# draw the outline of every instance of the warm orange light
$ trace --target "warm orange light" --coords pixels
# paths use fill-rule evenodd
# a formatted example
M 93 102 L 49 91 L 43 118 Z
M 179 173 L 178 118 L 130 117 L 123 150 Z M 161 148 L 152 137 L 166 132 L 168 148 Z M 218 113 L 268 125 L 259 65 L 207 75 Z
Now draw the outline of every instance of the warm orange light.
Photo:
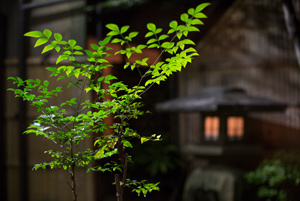
M 209 116 L 205 118 L 205 120 L 204 127 L 205 125 L 204 134 L 205 140 L 211 141 L 215 141 L 218 140 L 219 136 L 219 128 L 220 124 L 219 117 L 213 116 Z
M 243 117 L 231 116 L 232 117 L 228 117 L 227 122 L 227 134 L 230 140 L 231 139 L 241 139 L 243 137 L 244 133 L 244 121 Z

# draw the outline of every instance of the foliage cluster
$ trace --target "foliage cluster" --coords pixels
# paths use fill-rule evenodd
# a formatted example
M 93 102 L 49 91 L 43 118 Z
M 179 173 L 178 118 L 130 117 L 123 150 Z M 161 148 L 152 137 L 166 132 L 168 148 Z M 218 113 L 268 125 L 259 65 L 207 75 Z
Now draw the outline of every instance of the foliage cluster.
M 56 62 L 57 67 L 47 67 L 46 69 L 51 72 L 51 76 L 57 77 L 58 84 L 63 80 L 69 84 L 65 87 L 51 87 L 49 80 L 31 79 L 23 80 L 18 77 L 10 77 L 17 89 L 8 89 L 14 92 L 16 97 L 20 97 L 35 106 L 40 114 L 28 128 L 24 134 L 33 134 L 42 136 L 58 145 L 59 149 L 46 151 L 54 160 L 35 165 L 34 169 L 62 168 L 70 173 L 72 183 L 70 187 L 73 193 L 73 201 L 77 200 L 75 173 L 75 167 L 86 167 L 99 159 L 109 158 L 110 162 L 100 166 L 92 166 L 89 170 L 115 173 L 116 196 L 119 201 L 123 200 L 123 192 L 125 187 L 131 187 L 133 192 L 145 195 L 154 190 L 159 190 L 158 183 L 153 184 L 142 181 L 127 179 L 127 163 L 132 160 L 125 150 L 133 147 L 131 141 L 138 138 L 142 144 L 147 141 L 161 141 L 160 135 L 142 136 L 130 127 L 129 121 L 144 114 L 142 108 L 141 96 L 155 84 L 159 84 L 167 79 L 171 75 L 182 70 L 198 54 L 192 46 L 196 44 L 187 37 L 190 32 L 199 31 L 197 26 L 203 24 L 201 18 L 207 17 L 201 12 L 210 3 L 204 3 L 191 9 L 181 15 L 181 22 L 173 21 L 169 24 L 170 29 L 165 32 L 152 23 L 147 24 L 148 32 L 145 36 L 147 43 L 134 46 L 130 45 L 139 32 L 129 32 L 129 26 L 120 27 L 115 24 L 107 24 L 106 27 L 110 30 L 104 39 L 97 44 L 90 45 L 93 51 L 85 50 L 73 40 L 65 41 L 60 33 L 53 33 L 47 29 L 43 31 L 32 31 L 25 34 L 25 36 L 37 38 L 35 47 L 44 45 L 42 53 L 55 50 L 58 54 Z M 132 63 L 128 62 L 123 66 L 136 72 L 140 79 L 135 86 L 129 87 L 113 75 L 101 75 L 102 71 L 107 68 L 114 67 L 107 61 L 109 47 L 108 43 L 118 43 L 124 48 L 114 54 L 120 54 L 129 59 L 134 54 L 141 54 L 144 49 L 158 48 L 162 54 L 167 52 L 170 56 L 162 62 L 160 57 L 155 62 L 150 64 L 147 58 L 136 60 Z M 94 147 L 80 151 L 76 149 L 81 142 L 97 133 L 101 133 L 108 128 L 113 129 L 112 133 L 105 135 L 100 135 L 94 142 Z M 80 95 L 67 100 L 64 99 L 63 91 L 73 87 L 78 89 Z M 113 125 L 106 125 L 105 120 L 111 114 L 115 119 Z M 93 93 L 96 98 L 92 100 L 84 100 L 85 93 Z M 61 101 L 58 105 L 52 105 L 50 100 L 55 98 Z M 77 58 L 82 55 L 86 57 L 86 62 L 82 63 Z M 147 67 L 147 71 L 142 73 L 140 67 Z M 60 65 L 64 61 L 71 65 Z M 104 87 L 106 83 L 109 87 Z
M 300 185 L 300 162 L 299 155 L 295 153 L 279 152 L 272 159 L 263 161 L 256 170 L 248 173 L 246 175 L 247 182 L 257 187 L 257 195 L 261 200 L 284 201 L 286 200 L 291 201 L 295 201 L 300 199 L 300 195 L 299 191 Z

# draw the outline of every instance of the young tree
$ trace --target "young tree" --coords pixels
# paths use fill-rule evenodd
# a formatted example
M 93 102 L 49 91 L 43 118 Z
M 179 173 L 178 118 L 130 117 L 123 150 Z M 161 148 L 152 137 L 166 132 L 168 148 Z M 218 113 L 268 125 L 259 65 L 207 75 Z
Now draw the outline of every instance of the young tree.
M 135 46 L 130 45 L 134 37 L 138 36 L 138 32 L 129 32 L 129 26 L 119 27 L 115 24 L 105 25 L 110 31 L 104 39 L 97 44 L 92 44 L 91 47 L 94 51 L 85 50 L 76 44 L 75 40 L 64 41 L 60 33 L 53 34 L 50 30 L 27 32 L 25 36 L 37 38 L 35 46 L 45 45 L 41 53 L 55 50 L 59 55 L 56 62 L 57 65 L 64 60 L 69 60 L 72 65 L 66 65 L 55 67 L 47 67 L 46 69 L 51 72 L 51 76 L 56 76 L 58 81 L 67 80 L 69 86 L 52 88 L 50 82 L 46 80 L 34 79 L 23 80 L 18 77 L 9 77 L 17 85 L 18 89 L 8 89 L 14 92 L 16 97 L 21 97 L 24 101 L 28 101 L 35 107 L 40 114 L 28 128 L 24 134 L 32 134 L 41 135 L 57 144 L 59 149 L 46 151 L 54 160 L 35 165 L 34 169 L 61 168 L 69 172 L 71 181 L 70 187 L 73 195 L 73 201 L 77 201 L 77 195 L 75 171 L 76 167 L 85 167 L 95 161 L 110 157 L 110 162 L 100 166 L 93 166 L 90 170 L 114 173 L 117 200 L 122 201 L 125 186 L 131 188 L 133 192 L 145 195 L 154 190 L 159 190 L 158 183 L 148 183 L 144 180 L 140 181 L 132 180 L 127 177 L 128 162 L 132 160 L 125 150 L 132 147 L 131 140 L 137 138 L 143 143 L 147 141 L 160 141 L 160 135 L 142 136 L 130 127 L 130 120 L 143 115 L 141 98 L 143 94 L 147 92 L 151 87 L 164 81 L 175 72 L 179 72 L 198 55 L 196 51 L 192 46 L 196 44 L 187 37 L 190 32 L 199 31 L 198 26 L 204 23 L 200 20 L 207 17 L 201 11 L 210 4 L 205 2 L 194 8 L 190 8 L 187 13 L 181 14 L 181 22 L 173 21 L 169 23 L 170 29 L 165 32 L 152 23 L 147 24 L 148 33 L 144 37 L 148 39 L 146 44 Z M 112 75 L 97 77 L 104 69 L 113 67 L 105 58 L 109 56 L 107 52 L 109 43 L 118 43 L 125 48 L 115 53 L 129 58 L 134 54 L 140 54 L 144 49 L 157 48 L 161 51 L 160 58 L 163 53 L 167 53 L 171 56 L 163 61 L 157 60 L 153 63 L 149 63 L 147 58 L 136 60 L 132 63 L 127 62 L 124 67 L 136 72 L 140 78 L 138 83 L 133 88 L 126 85 L 116 77 Z M 95 148 L 77 151 L 76 147 L 93 133 L 103 132 L 107 128 L 113 129 L 112 133 L 98 137 L 94 142 Z M 62 92 L 72 87 L 77 88 L 80 92 L 78 97 L 74 97 L 69 100 L 63 100 Z M 93 100 L 82 100 L 85 93 L 95 93 L 97 98 Z M 112 114 L 115 120 L 113 125 L 107 125 L 103 120 Z M 61 100 L 60 104 L 56 105 L 49 104 L 51 98 L 57 98 Z M 77 60 L 78 55 L 85 55 L 87 63 L 82 63 Z M 141 66 L 146 66 L 148 70 L 143 75 L 140 70 Z M 103 83 L 110 85 L 107 89 L 103 87 Z M 108 94 L 112 99 L 104 99 Z

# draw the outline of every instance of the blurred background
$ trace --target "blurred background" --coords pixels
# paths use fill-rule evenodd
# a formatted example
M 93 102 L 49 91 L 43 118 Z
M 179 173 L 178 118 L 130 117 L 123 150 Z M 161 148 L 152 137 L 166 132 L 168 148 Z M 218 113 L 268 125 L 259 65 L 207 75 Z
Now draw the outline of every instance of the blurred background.
M 257 188 L 246 182 L 244 174 L 253 170 L 265 159 L 270 159 L 279 151 L 292 152 L 298 154 L 300 146 L 300 36 L 299 32 L 300 2 L 295 0 L 215 0 L 209 1 L 193 0 L 20 0 L 1 0 L 0 5 L 0 65 L 1 69 L 0 124 L 0 201 L 61 201 L 71 200 L 71 193 L 67 184 L 68 174 L 58 170 L 46 172 L 41 170 L 32 171 L 33 165 L 49 159 L 43 152 L 53 145 L 41 137 L 20 135 L 37 114 L 32 108 L 16 99 L 6 89 L 12 86 L 6 77 L 15 76 L 45 80 L 50 74 L 43 69 L 48 66 L 55 66 L 56 55 L 51 53 L 41 55 L 42 47 L 33 48 L 35 41 L 24 37 L 23 34 L 28 31 L 49 29 L 62 34 L 65 40 L 74 39 L 83 47 L 89 48 L 91 44 L 101 40 L 107 32 L 105 24 L 114 23 L 120 26 L 130 25 L 130 30 L 140 32 L 133 44 L 145 44 L 146 23 L 151 22 L 167 31 L 171 20 L 180 20 L 180 14 L 204 2 L 212 3 L 203 12 L 209 17 L 203 20 L 204 24 L 198 32 L 188 35 L 195 43 L 199 56 L 180 73 L 173 76 L 166 82 L 154 87 L 144 95 L 145 110 L 152 111 L 140 119 L 131 122 L 132 127 L 143 135 L 161 134 L 164 141 L 142 145 L 135 144 L 136 151 L 131 152 L 134 162 L 130 166 L 129 177 L 139 179 L 146 179 L 152 182 L 160 182 L 160 191 L 149 194 L 146 198 L 132 195 L 129 189 L 125 194 L 125 200 L 186 201 L 227 201 L 264 200 L 256 196 Z M 79 200 L 92 201 L 105 201 L 116 200 L 112 175 L 95 172 L 86 174 L 86 169 L 78 169 L 78 182 Z M 114 68 L 109 71 L 130 86 L 139 80 L 135 73 L 129 70 L 122 70 L 123 58 L 111 57 Z M 297 170 L 293 178 L 299 178 L 295 185 L 299 187 L 300 178 L 298 162 L 295 156 L 292 162 Z M 160 53 L 155 49 L 142 53 L 153 59 Z M 79 93 L 74 89 L 65 93 L 66 98 L 75 96 Z M 295 200 L 300 200 L 298 191 L 292 191 Z M 92 141 L 87 141 L 84 146 L 93 147 Z M 278 185 L 277 190 L 283 187 Z

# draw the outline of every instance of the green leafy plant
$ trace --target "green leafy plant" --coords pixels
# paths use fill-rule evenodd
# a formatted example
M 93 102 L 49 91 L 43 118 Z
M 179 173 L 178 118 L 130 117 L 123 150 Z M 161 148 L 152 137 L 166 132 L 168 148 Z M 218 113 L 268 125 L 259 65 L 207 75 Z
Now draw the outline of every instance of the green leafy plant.
M 262 200 L 266 200 L 283 201 L 287 200 L 291 201 L 295 201 L 300 199 L 299 186 L 300 188 L 300 161 L 297 153 L 278 152 L 272 159 L 263 161 L 256 170 L 250 172 L 245 175 L 247 182 L 257 187 L 257 196 Z
M 54 50 L 59 54 L 56 61 L 57 67 L 47 67 L 46 69 L 51 72 L 51 76 L 57 77 L 57 83 L 64 79 L 69 84 L 65 87 L 52 87 L 48 80 L 32 79 L 23 80 L 18 77 L 10 77 L 17 89 L 8 89 L 14 92 L 16 97 L 19 97 L 35 106 L 40 114 L 28 128 L 25 132 L 43 136 L 58 145 L 58 149 L 46 151 L 54 160 L 35 165 L 34 169 L 47 169 L 62 168 L 70 173 L 71 181 L 70 187 L 73 194 L 73 201 L 77 201 L 77 195 L 75 173 L 76 167 L 85 167 L 98 160 L 109 158 L 109 162 L 103 165 L 90 167 L 89 170 L 115 173 L 116 196 L 118 201 L 122 201 L 125 186 L 131 188 L 133 192 L 145 195 L 154 190 L 159 190 L 158 183 L 148 183 L 144 180 L 138 181 L 127 178 L 127 163 L 132 160 L 125 150 L 132 148 L 131 140 L 138 138 L 142 144 L 149 141 L 161 141 L 161 135 L 142 136 L 130 127 L 129 121 L 144 114 L 141 108 L 143 105 L 141 101 L 142 95 L 154 85 L 165 81 L 169 76 L 185 67 L 198 54 L 192 46 L 196 44 L 186 36 L 191 32 L 200 30 L 196 27 L 203 24 L 201 18 L 207 17 L 201 12 L 210 3 L 204 3 L 194 8 L 189 9 L 187 13 L 181 15 L 181 23 L 173 20 L 170 24 L 170 29 L 165 32 L 152 23 L 147 24 L 148 33 L 144 37 L 149 39 L 146 44 L 141 44 L 137 46 L 131 46 L 132 39 L 137 36 L 139 32 L 129 32 L 129 26 L 120 27 L 115 24 L 107 24 L 106 27 L 110 30 L 105 38 L 97 44 L 92 44 L 91 48 L 95 51 L 85 50 L 77 44 L 75 40 L 64 41 L 61 34 L 57 33 L 52 34 L 50 30 L 27 32 L 25 36 L 37 38 L 35 47 L 44 45 L 42 53 Z M 109 47 L 108 43 L 118 43 L 125 48 L 114 53 L 130 58 L 134 54 L 141 54 L 144 49 L 156 48 L 160 50 L 161 54 L 168 53 L 169 57 L 163 61 L 159 57 L 154 63 L 148 64 L 148 58 L 136 60 L 132 63 L 128 62 L 123 66 L 137 72 L 137 76 L 140 76 L 139 82 L 133 87 L 129 87 L 112 75 L 98 76 L 105 68 L 113 67 L 107 60 Z M 94 142 L 94 148 L 78 151 L 79 144 L 93 134 L 102 132 L 108 128 L 113 129 L 112 133 L 98 136 Z M 64 100 L 62 93 L 72 87 L 77 88 L 80 95 L 69 100 Z M 93 100 L 84 100 L 84 94 L 93 93 L 98 97 Z M 104 119 L 113 114 L 114 120 L 113 125 L 107 125 Z M 57 105 L 50 104 L 50 100 L 55 98 L 62 101 Z M 86 63 L 79 62 L 77 57 L 82 55 L 86 56 Z M 143 65 L 147 70 L 143 75 L 140 69 Z M 71 65 L 60 65 L 63 61 L 68 61 Z M 109 87 L 102 87 L 107 83 Z

